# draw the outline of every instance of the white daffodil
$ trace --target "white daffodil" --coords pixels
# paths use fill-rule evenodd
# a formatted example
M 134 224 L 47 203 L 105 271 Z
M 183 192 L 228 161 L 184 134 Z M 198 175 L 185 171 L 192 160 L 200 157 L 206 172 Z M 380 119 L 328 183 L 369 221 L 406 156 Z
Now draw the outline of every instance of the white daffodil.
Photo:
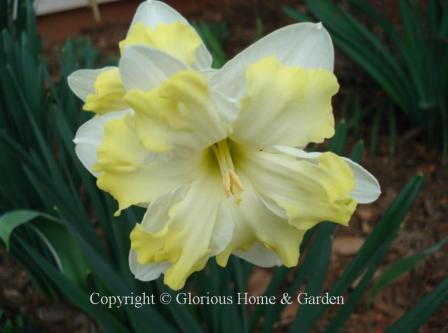
M 136 278 L 146 281 L 156 279 L 163 273 L 167 285 L 174 289 L 182 288 L 188 276 L 204 267 L 210 257 L 215 257 L 219 265 L 225 266 L 231 253 L 263 268 L 278 265 L 294 266 L 298 263 L 300 243 L 306 230 L 325 220 L 347 225 L 358 203 L 370 203 L 381 194 L 377 180 L 358 164 L 329 152 L 323 153 L 308 153 L 303 150 L 309 142 L 319 143 L 334 135 L 334 119 L 330 100 L 339 88 L 333 69 L 333 46 L 328 33 L 321 24 L 301 23 L 282 28 L 261 39 L 216 71 L 208 70 L 211 60 L 206 50 L 189 25 L 177 12 L 157 1 L 149 1 L 140 6 L 125 42 L 121 43 L 122 56 L 118 68 L 108 68 L 95 71 L 77 71 L 69 79 L 70 88 L 85 101 L 85 108 L 97 114 L 77 131 L 75 140 L 78 157 L 97 178 L 97 185 L 118 200 L 118 212 L 132 205 L 149 207 L 142 221 L 131 233 L 130 267 Z M 173 30 L 190 36 L 179 44 Z

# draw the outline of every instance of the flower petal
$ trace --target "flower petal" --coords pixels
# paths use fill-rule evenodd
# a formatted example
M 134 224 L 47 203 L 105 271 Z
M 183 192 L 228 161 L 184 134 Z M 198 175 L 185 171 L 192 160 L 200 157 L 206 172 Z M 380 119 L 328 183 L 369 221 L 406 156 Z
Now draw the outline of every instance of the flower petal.
M 86 100 L 87 96 L 94 93 L 95 89 L 95 83 L 97 76 L 105 71 L 115 68 L 116 67 L 104 67 L 104 68 L 92 70 L 88 69 L 84 69 L 78 70 L 69 75 L 67 79 L 67 82 L 70 88 L 77 97 L 84 101 Z
M 92 169 L 100 174 L 97 181 L 98 187 L 109 193 L 118 201 L 119 207 L 118 213 L 131 205 L 150 202 L 158 197 L 192 181 L 196 177 L 199 170 L 199 166 L 203 161 L 203 155 L 199 154 L 154 154 L 145 149 L 136 133 L 132 114 L 127 114 L 123 117 L 112 120 L 106 124 L 104 138 L 98 150 L 96 163 Z
M 381 193 L 381 189 L 379 183 L 375 177 L 363 167 L 357 163 L 353 161 L 348 158 L 343 157 L 348 164 L 351 168 L 354 175 L 356 184 L 354 189 L 351 194 L 359 204 L 365 204 L 373 202 L 377 200 Z
M 214 77 L 222 92 L 234 98 L 239 98 L 244 94 L 245 88 L 244 77 L 247 67 L 251 64 L 263 58 L 271 56 L 276 56 L 283 63 L 289 66 L 294 66 L 312 69 L 324 69 L 332 71 L 334 62 L 334 54 L 333 45 L 329 34 L 320 22 L 316 24 L 306 22 L 290 25 L 277 30 L 259 40 L 243 51 L 228 62 L 218 71 Z
M 131 112 L 131 110 L 126 110 L 124 111 L 113 112 L 103 115 L 97 115 L 92 118 L 83 124 L 77 131 L 73 141 L 75 144 L 75 151 L 78 157 L 87 170 L 95 176 L 99 174 L 92 171 L 93 166 L 96 162 L 97 151 L 104 137 L 104 127 L 110 120 L 122 117 L 125 114 Z
M 110 112 L 118 111 L 127 109 L 128 107 L 123 98 L 125 91 L 121 78 L 119 69 L 117 67 L 113 67 L 105 70 L 98 74 L 94 83 L 94 91 L 86 97 L 83 109 L 87 111 L 91 111 L 100 114 L 104 114 Z
M 178 22 L 189 23 L 181 14 L 171 7 L 163 2 L 154 0 L 148 0 L 141 3 L 137 9 L 136 13 L 133 18 L 131 25 L 132 26 L 138 23 L 144 23 L 147 27 L 155 28 L 158 24 L 163 23 L 173 23 Z
M 142 223 L 144 229 L 155 233 L 161 230 L 169 219 L 168 211 L 173 204 L 181 200 L 185 196 L 186 190 L 186 186 L 177 189 L 167 194 L 162 195 L 150 203 Z M 138 280 L 145 281 L 150 281 L 156 279 L 169 268 L 170 264 L 168 261 L 162 261 L 158 263 L 141 265 L 138 261 L 136 252 L 131 247 L 129 257 L 129 263 L 131 271 Z
M 207 81 L 200 73 L 192 71 L 180 71 L 159 87 L 148 92 L 137 90 L 129 92 L 125 97 L 126 101 L 136 111 L 136 128 L 145 147 L 153 152 L 165 152 L 181 148 L 197 151 L 201 151 L 212 144 L 225 138 L 230 130 L 229 126 L 222 118 L 216 107 L 216 98 L 212 98 L 213 92 L 209 91 Z
M 252 247 L 247 251 L 237 250 L 233 252 L 233 254 L 255 265 L 262 267 L 267 267 L 279 266 L 282 264 L 281 261 L 276 253 L 270 249 L 267 248 L 260 243 L 254 243 Z
M 290 224 L 301 230 L 306 230 L 323 221 L 331 221 L 345 225 L 348 223 L 356 207 L 356 202 L 351 196 L 355 183 L 353 173 L 347 163 L 336 155 L 328 152 L 321 155 L 317 164 L 304 160 L 299 161 L 295 158 L 281 153 L 273 153 L 261 151 L 251 151 L 240 148 L 237 153 L 238 157 L 236 167 L 240 172 L 245 173 L 252 183 L 259 196 L 261 196 L 267 208 L 281 217 L 287 217 Z M 273 205 L 277 205 L 276 209 L 272 209 Z
M 182 200 L 185 196 L 188 187 L 186 186 L 160 197 L 151 203 L 142 222 L 142 227 L 148 232 L 156 233 L 163 229 L 169 220 L 169 210 L 171 206 Z M 221 205 L 217 216 L 217 220 L 210 241 L 211 257 L 224 250 L 233 235 L 233 222 L 228 215 L 229 212 Z M 129 262 L 131 271 L 137 279 L 144 281 L 150 281 L 156 279 L 169 268 L 171 264 L 167 261 L 151 264 L 140 264 L 137 260 L 137 256 L 135 251 L 131 249 L 129 256 Z
M 351 194 L 359 204 L 365 204 L 373 202 L 378 198 L 381 193 L 381 189 L 378 181 L 374 176 L 359 164 L 346 157 L 342 157 L 351 168 L 355 178 L 355 187 Z M 277 150 L 289 155 L 294 156 L 300 159 L 307 159 L 317 164 L 322 153 L 316 152 L 311 152 L 311 153 L 295 148 L 283 146 L 276 146 Z
M 305 232 L 292 226 L 284 219 L 274 214 L 265 207 L 258 197 L 252 184 L 245 174 L 239 173 L 241 180 L 246 189 L 241 193 L 241 200 L 238 205 L 232 200 L 227 200 L 226 204 L 227 208 L 231 213 L 234 221 L 234 230 L 232 240 L 224 251 L 217 255 L 216 259 L 219 265 L 225 266 L 230 255 L 234 254 L 244 259 L 264 267 L 268 267 L 279 264 L 278 259 L 285 265 L 289 267 L 295 266 L 298 262 L 299 254 L 299 246 Z
M 304 147 L 310 142 L 320 143 L 325 139 L 334 135 L 334 120 L 331 103 L 331 98 L 337 91 L 339 87 L 336 79 L 332 72 L 321 69 L 305 69 L 283 65 L 274 57 L 267 57 L 248 67 L 246 75 L 247 87 L 247 94 L 241 101 L 241 112 L 234 126 L 234 130 L 231 138 L 244 145 L 259 149 L 267 148 L 277 144 Z
M 177 290 L 183 287 L 187 278 L 194 272 L 202 269 L 214 251 L 212 239 L 217 221 L 221 203 L 224 197 L 221 188 L 220 177 L 212 167 L 193 182 L 182 199 L 174 198 L 171 202 L 171 207 L 166 211 L 167 216 L 162 226 L 157 219 L 152 219 L 150 209 L 145 216 L 143 223 L 137 225 L 131 234 L 131 247 L 136 253 L 139 265 L 149 265 L 165 261 L 171 263 L 165 274 L 164 281 L 170 288 Z M 150 227 L 154 223 L 158 224 L 156 228 Z
M 122 45 L 141 44 L 156 47 L 174 56 L 197 69 L 210 68 L 212 61 L 212 57 L 195 30 L 182 15 L 172 8 L 164 3 L 159 1 L 150 0 L 142 3 L 138 8 L 132 22 L 126 38 Z M 146 31 L 142 30 L 143 27 Z
M 136 89 L 147 91 L 151 90 L 157 87 L 177 72 L 187 69 L 187 66 L 173 57 L 157 49 L 151 47 L 139 45 L 127 47 L 120 60 L 119 66 L 122 79 L 126 90 L 129 91 Z
M 209 68 L 210 69 L 201 70 L 200 73 L 206 77 L 209 83 L 211 91 L 214 92 L 211 97 L 213 98 L 218 111 L 223 119 L 229 123 L 234 123 L 236 120 L 240 112 L 240 104 L 239 100 L 226 96 L 220 92 L 217 88 L 212 85 L 213 83 L 212 78 L 217 71 L 217 69 Z
M 138 262 L 135 251 L 131 249 L 129 255 L 129 263 L 130 269 L 136 279 L 143 281 L 151 281 L 157 279 L 160 275 L 166 271 L 169 266 L 169 262 L 164 261 L 159 263 L 147 265 L 143 265 Z

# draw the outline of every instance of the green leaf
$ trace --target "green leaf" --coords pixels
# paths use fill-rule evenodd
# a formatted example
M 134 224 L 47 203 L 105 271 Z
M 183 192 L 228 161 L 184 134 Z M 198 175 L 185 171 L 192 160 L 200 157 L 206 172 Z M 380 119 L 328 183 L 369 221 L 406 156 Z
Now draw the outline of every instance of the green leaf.
M 18 227 L 28 222 L 33 220 L 38 217 L 42 217 L 50 219 L 55 219 L 47 214 L 43 214 L 32 210 L 23 210 L 16 210 L 11 212 L 5 213 L 0 217 L 0 239 L 2 239 L 5 244 L 7 250 L 9 251 L 10 247 L 10 237 L 13 231 Z
M 283 12 L 290 17 L 300 22 L 302 21 L 306 22 L 307 21 L 312 21 L 312 20 L 309 16 L 302 13 L 294 9 L 289 6 L 283 6 L 282 9 Z
M 278 301 L 276 305 L 266 306 L 258 305 L 254 313 L 254 315 L 259 312 L 258 316 L 265 311 L 265 315 L 263 328 L 264 332 L 270 332 L 273 326 L 280 316 L 281 312 L 285 308 L 286 304 L 282 304 Z M 313 269 L 314 263 L 311 261 L 316 258 L 306 259 L 307 255 L 304 255 L 304 259 L 302 264 L 293 276 L 292 281 L 288 281 L 288 294 L 291 295 L 295 294 L 304 281 L 310 270 Z M 277 294 L 278 290 L 290 272 L 288 268 L 282 266 L 277 268 L 269 286 L 265 294 L 267 296 L 272 296 Z M 303 253 L 308 249 L 310 244 L 317 249 L 316 244 L 318 243 L 313 243 L 316 237 L 326 231 L 319 227 L 315 227 L 307 231 L 300 246 L 300 252 Z M 256 323 L 256 318 L 250 318 L 254 326 Z
M 223 48 L 222 44 L 227 37 L 228 33 L 227 26 L 223 23 L 220 24 L 204 22 L 193 23 L 196 29 L 201 36 L 212 55 L 213 61 L 212 68 L 219 68 L 223 66 L 227 60 L 227 56 Z
M 371 132 L 370 147 L 370 153 L 372 154 L 376 151 L 378 140 L 380 126 L 382 118 L 382 111 L 377 111 L 374 116 Z
M 336 125 L 335 134 L 330 143 L 329 149 L 333 152 L 340 155 L 343 155 L 344 147 L 347 135 L 347 127 L 344 119 L 343 119 Z
M 71 280 L 80 285 L 84 285 L 86 276 L 90 270 L 87 265 L 85 259 L 74 242 L 64 225 L 61 221 L 47 214 L 31 210 L 16 210 L 5 214 L 0 217 L 0 237 L 5 243 L 7 249 L 9 250 L 10 246 L 10 238 L 13 231 L 20 226 L 26 223 L 33 223 L 29 225 L 37 235 L 45 244 L 52 255 L 55 262 L 61 272 Z
M 358 141 L 353 149 L 353 150 L 350 157 L 352 161 L 358 162 L 361 160 L 362 154 L 364 148 L 364 144 L 362 140 Z
M 307 283 L 306 294 L 316 296 L 320 295 L 329 268 L 331 256 L 332 240 L 331 235 L 336 225 L 333 223 L 326 222 L 317 226 L 318 230 L 316 234 L 316 238 L 311 247 L 306 254 L 305 260 L 300 268 L 298 274 L 302 274 L 304 280 Z M 314 310 L 315 305 L 303 304 L 300 308 L 289 331 L 289 332 L 300 333 L 305 333 L 309 332 L 307 322 L 310 315 Z
M 265 317 L 265 326 L 271 327 L 277 318 L 276 314 L 280 313 L 280 311 L 276 311 L 272 309 L 273 305 L 257 304 L 249 319 L 249 326 L 251 331 L 253 331 L 261 315 L 267 311 L 268 313 Z M 274 271 L 273 275 L 269 284 L 264 293 L 264 295 L 270 297 L 275 295 L 277 291 L 281 286 L 283 282 L 287 276 L 289 271 L 287 267 L 277 267 Z M 270 310 L 274 311 L 270 314 Z M 275 307 L 279 307 L 277 304 Z
M 448 299 L 448 278 L 443 281 L 427 295 L 422 298 L 412 309 L 406 312 L 403 316 L 387 329 L 384 333 L 395 333 L 399 332 L 414 333 L 421 327 L 440 306 L 446 303 Z
M 252 267 L 246 262 L 235 256 L 230 257 L 230 269 L 232 272 L 232 276 L 231 274 L 232 279 L 235 283 L 235 288 L 238 293 L 244 293 L 247 289 L 247 285 L 250 273 Z M 246 305 L 242 304 L 238 307 L 240 312 L 241 320 L 241 327 L 242 325 L 241 332 L 247 332 L 249 327 L 249 321 L 247 315 L 246 309 Z
M 60 223 L 55 223 L 48 220 L 38 220 L 32 227 L 39 236 L 47 245 L 57 262 L 61 272 L 71 280 L 84 287 L 86 283 L 86 278 L 90 271 L 84 256 L 82 254 L 64 225 Z
M 89 296 L 86 292 L 69 280 L 63 275 L 53 266 L 49 263 L 34 249 L 21 239 L 18 237 L 18 242 L 26 253 L 37 262 L 46 278 L 54 283 L 65 297 L 78 306 L 84 311 L 97 320 L 100 325 L 104 328 L 106 332 L 111 332 L 124 333 L 129 332 L 115 317 L 101 306 L 91 304 L 89 300 Z
M 158 283 L 159 291 L 170 294 L 173 301 L 165 305 L 169 310 L 180 328 L 183 332 L 188 333 L 194 332 L 195 333 L 199 333 L 204 332 L 200 324 L 192 314 L 189 310 L 188 305 L 182 305 L 177 303 L 176 299 L 176 294 L 170 290 L 159 280 Z
M 108 292 L 112 295 L 129 295 L 134 291 L 116 270 L 112 263 L 104 258 L 101 253 L 97 252 L 95 248 L 90 245 L 77 231 L 72 225 L 68 225 L 70 233 L 76 241 L 79 247 L 89 264 L 95 277 L 106 287 Z M 125 306 L 125 310 L 129 318 L 130 322 L 136 333 L 145 332 L 145 333 L 154 332 L 166 332 L 168 333 L 175 332 L 170 323 L 155 309 L 151 307 L 131 308 Z M 149 328 L 147 324 L 149 322 L 152 324 Z
M 239 317 L 238 310 L 237 306 L 234 304 L 229 304 L 227 305 L 222 307 L 221 315 L 220 320 L 221 318 L 221 331 L 225 333 L 227 332 L 231 332 L 240 333 L 245 332 L 244 329 L 243 325 Z
M 377 280 L 369 295 L 369 301 L 371 302 L 377 295 L 380 291 L 387 287 L 393 282 L 399 278 L 404 274 L 409 271 L 417 265 L 423 260 L 429 256 L 439 251 L 448 241 L 448 237 L 446 237 L 437 243 L 429 248 L 422 251 L 416 254 L 402 259 L 389 265 L 379 278 Z

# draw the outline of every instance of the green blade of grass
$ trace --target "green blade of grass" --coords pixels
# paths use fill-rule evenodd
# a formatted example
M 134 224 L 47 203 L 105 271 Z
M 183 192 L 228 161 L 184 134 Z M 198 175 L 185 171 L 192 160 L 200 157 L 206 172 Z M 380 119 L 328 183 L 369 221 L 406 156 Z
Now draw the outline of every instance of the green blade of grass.
M 389 265 L 377 280 L 374 286 L 369 294 L 369 302 L 372 302 L 376 295 L 389 286 L 393 282 L 398 279 L 404 274 L 408 272 L 420 263 L 421 261 L 439 251 L 448 241 L 448 237 L 446 237 L 429 248 L 422 251 L 414 255 L 404 258 Z

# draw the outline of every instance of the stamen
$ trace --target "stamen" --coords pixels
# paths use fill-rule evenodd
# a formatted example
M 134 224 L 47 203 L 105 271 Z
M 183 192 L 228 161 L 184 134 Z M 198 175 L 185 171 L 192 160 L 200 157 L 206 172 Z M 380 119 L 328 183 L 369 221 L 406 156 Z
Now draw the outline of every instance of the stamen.
M 231 181 L 231 185 L 232 187 L 235 186 L 239 191 L 243 191 L 244 189 L 244 187 L 240 180 L 238 176 L 232 168 L 229 172 Z
M 223 176 L 224 190 L 226 196 L 228 197 L 232 194 L 231 191 L 231 180 L 230 173 L 227 169 L 224 174 Z
M 244 187 L 241 181 L 235 171 L 228 144 L 226 139 L 217 143 L 211 147 L 217 159 L 223 179 L 224 193 L 226 197 L 233 196 L 238 205 L 241 200 L 241 192 L 244 191 Z

